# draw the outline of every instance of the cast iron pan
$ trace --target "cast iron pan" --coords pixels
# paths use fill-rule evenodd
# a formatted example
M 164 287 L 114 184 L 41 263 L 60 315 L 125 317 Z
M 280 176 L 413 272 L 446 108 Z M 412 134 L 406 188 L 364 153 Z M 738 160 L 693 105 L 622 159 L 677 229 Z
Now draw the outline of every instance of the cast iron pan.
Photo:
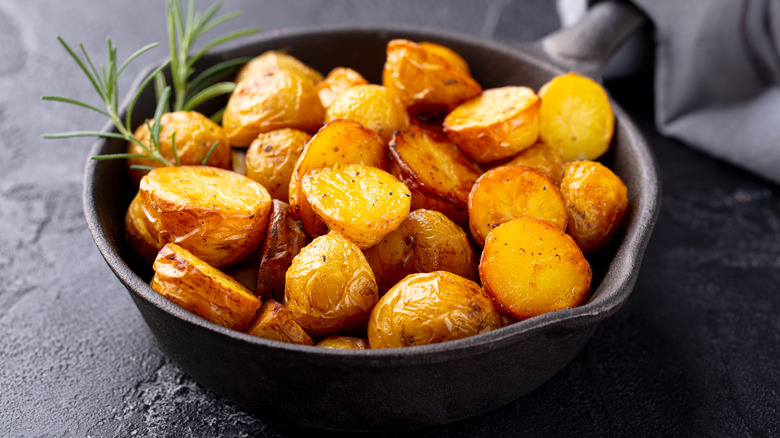
M 582 348 L 600 321 L 615 313 L 630 296 L 659 207 L 660 193 L 656 163 L 642 136 L 620 107 L 613 103 L 617 122 L 612 149 L 603 160 L 625 181 L 629 191 L 629 210 L 612 244 L 589 259 L 594 269 L 593 296 L 584 306 L 535 317 L 486 334 L 447 343 L 401 349 L 356 351 L 328 349 L 279 343 L 232 331 L 199 318 L 168 301 L 147 286 L 152 272 L 136 260 L 123 237 L 123 217 L 134 192 L 123 161 L 89 161 L 86 167 L 83 196 L 85 215 L 94 240 L 111 269 L 124 284 L 163 350 L 198 382 L 218 394 L 259 415 L 287 419 L 311 427 L 350 430 L 379 430 L 410 429 L 441 424 L 472 416 L 497 408 L 531 391 L 562 369 Z M 536 90 L 553 76 L 572 69 L 596 76 L 610 52 L 642 22 L 638 12 L 621 4 L 605 3 L 597 6 L 581 25 L 519 49 L 491 41 L 458 34 L 412 28 L 343 27 L 283 32 L 279 35 L 265 36 L 223 52 L 209 55 L 200 66 L 239 56 L 254 56 L 270 49 L 284 50 L 324 73 L 337 66 L 353 67 L 373 83 L 380 83 L 386 43 L 394 38 L 436 42 L 451 47 L 467 60 L 476 79 L 486 88 L 508 85 L 526 85 Z M 148 89 L 136 106 L 135 124 L 154 113 L 153 92 Z M 125 152 L 126 143 L 111 139 L 95 143 L 91 155 Z

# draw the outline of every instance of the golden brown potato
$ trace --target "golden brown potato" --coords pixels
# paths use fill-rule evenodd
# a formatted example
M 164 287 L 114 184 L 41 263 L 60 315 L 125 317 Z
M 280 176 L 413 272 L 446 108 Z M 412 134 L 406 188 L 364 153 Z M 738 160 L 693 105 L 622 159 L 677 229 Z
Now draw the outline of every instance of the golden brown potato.
M 543 173 L 526 166 L 503 166 L 492 169 L 481 176 L 473 186 L 469 199 L 469 224 L 473 237 L 480 245 L 484 245 L 485 239 L 492 229 L 510 220 L 522 217 L 531 217 L 544 220 L 562 230 L 566 230 L 567 214 L 563 198 L 555 183 Z
M 336 335 L 331 335 L 319 342 L 316 346 L 325 348 L 342 349 L 358 349 L 363 350 L 368 349 L 368 343 L 367 339 Z
M 325 78 L 325 79 L 317 84 L 318 93 L 323 107 L 327 109 L 335 99 L 347 89 L 355 85 L 366 85 L 370 83 L 359 73 L 351 68 L 341 67 L 336 67 Z
M 237 173 L 242 175 L 246 175 L 246 155 L 247 151 L 246 149 L 232 148 L 232 155 L 231 159 L 232 165 L 232 170 Z
M 303 190 L 314 211 L 330 229 L 337 231 L 363 249 L 369 248 L 399 226 L 410 212 L 411 194 L 406 186 L 389 173 L 373 167 L 355 164 L 349 164 L 311 170 L 304 177 L 301 184 Z
M 558 150 L 549 146 L 542 142 L 538 142 L 533 145 L 523 150 L 509 161 L 504 164 L 508 166 L 517 166 L 519 165 L 531 167 L 547 175 L 556 185 L 560 184 L 564 174 L 564 163 L 563 158 Z
M 560 187 L 564 199 L 569 220 L 566 230 L 586 255 L 604 246 L 611 238 L 623 217 L 627 208 L 627 188 L 620 178 L 605 166 L 597 162 L 589 161 L 574 161 L 566 164 L 566 172 Z
M 376 277 L 380 293 L 384 293 L 407 275 L 417 273 L 425 273 L 441 270 L 451 272 L 473 281 L 477 281 L 477 260 L 467 235 L 462 228 L 437 211 L 418 209 L 409 214 L 400 226 L 383 238 L 380 242 L 363 251 Z
M 159 242 L 159 237 L 157 232 L 144 214 L 141 203 L 140 194 L 137 194 L 131 202 L 125 217 L 125 236 L 135 254 L 145 263 L 149 266 L 152 265 L 159 251 L 163 245 Z
M 459 339 L 487 332 L 501 327 L 502 317 L 487 294 L 474 282 L 445 271 L 438 271 L 430 273 L 408 275 L 381 298 L 371 313 L 368 325 L 368 339 L 370 348 L 389 348 L 424 345 Z
M 260 133 L 282 128 L 293 128 L 308 132 L 315 132 L 323 122 L 324 112 L 318 96 L 315 83 L 309 78 L 293 69 L 268 69 L 258 75 L 251 76 L 237 84 L 229 99 L 223 115 L 223 128 L 233 146 L 247 147 Z
M 423 49 L 429 52 L 431 52 L 443 58 L 451 65 L 457 68 L 467 74 L 470 74 L 470 70 L 466 62 L 458 53 L 447 47 L 436 43 L 428 42 L 419 42 L 418 45 Z
M 558 228 L 538 219 L 520 218 L 505 223 L 492 230 L 486 240 L 479 267 L 483 286 L 501 308 L 516 318 L 524 319 L 550 312 L 578 306 L 586 301 L 590 293 L 592 274 L 590 266 L 574 240 Z
M 464 102 L 447 115 L 443 123 L 445 132 L 453 142 L 478 163 L 485 163 L 510 157 L 537 142 L 539 132 L 539 114 L 540 100 L 531 88 L 511 86 L 486 90 L 479 96 Z
M 303 192 L 300 183 L 304 175 L 310 170 L 340 164 L 363 164 L 387 170 L 385 144 L 379 135 L 356 122 L 351 120 L 335 120 L 322 127 L 306 146 L 298 160 L 290 180 L 289 193 L 290 214 L 293 218 L 301 221 L 307 234 L 312 237 L 317 237 L 328 232 L 327 227 L 312 209 Z
M 377 284 L 367 261 L 357 245 L 348 240 L 337 232 L 332 231 L 327 234 L 316 238 L 295 257 L 286 275 L 284 305 L 289 309 L 296 320 L 306 332 L 314 336 L 321 336 L 365 330 L 369 313 L 378 300 Z
M 157 167 L 141 180 L 140 195 L 143 212 L 159 235 L 160 243 L 173 242 L 183 247 L 213 266 L 222 267 L 235 263 L 254 250 L 261 240 L 266 227 L 271 207 L 271 199 L 264 187 L 251 179 L 227 170 L 202 166 Z
M 482 173 L 481 168 L 445 136 L 412 125 L 406 129 L 395 134 L 390 144 L 390 171 L 411 189 L 412 196 L 412 209 L 423 208 L 440 211 L 457 223 L 465 225 L 468 221 L 468 212 L 467 208 L 468 198 L 472 186 Z
M 166 298 L 187 310 L 210 321 L 231 329 L 243 331 L 248 327 L 262 303 L 249 290 L 229 276 L 218 270 L 180 246 L 169 242 L 162 248 L 153 265 L 155 273 L 150 286 Z
M 288 128 L 284 128 L 259 134 L 249 147 L 246 157 L 246 175 L 266 187 L 273 199 L 278 199 L 288 203 L 289 184 L 296 163 L 306 144 L 312 137 L 308 134 L 299 130 Z
M 367 85 L 358 85 L 348 88 L 335 99 L 328 108 L 325 115 L 326 122 L 342 119 L 355 120 L 363 126 L 374 131 L 380 135 L 385 143 L 389 142 L 394 131 L 405 128 L 409 123 L 409 118 L 406 109 L 396 95 L 390 92 L 383 86 L 371 84 Z
M 261 252 L 259 270 L 256 286 L 256 294 L 266 299 L 271 298 L 280 302 L 284 300 L 285 275 L 293 259 L 308 242 L 307 237 L 297 222 L 289 216 L 288 205 L 278 200 L 274 200 L 270 221 L 261 246 Z
M 387 56 L 383 71 L 382 82 L 389 91 L 398 95 L 402 103 L 412 115 L 419 114 L 437 114 L 449 112 L 459 104 L 482 93 L 482 87 L 468 74 L 468 67 L 464 69 L 465 61 L 457 54 L 442 46 L 430 44 L 420 45 L 408 40 L 396 39 L 387 44 Z
M 608 98 L 603 88 L 593 80 L 574 73 L 568 73 L 553 79 L 542 87 L 539 92 L 541 103 L 539 111 L 540 125 L 540 138 L 547 144 L 561 152 L 566 161 L 581 160 L 595 160 L 609 149 L 614 130 L 614 115 Z
M 242 67 L 237 74 L 235 82 L 238 83 L 250 77 L 255 76 L 269 69 L 276 68 L 294 70 L 310 79 L 316 84 L 323 80 L 322 74 L 302 62 L 296 58 L 284 52 L 271 50 L 267 51 L 251 60 Z
M 200 113 L 192 111 L 180 111 L 163 114 L 160 119 L 161 123 L 158 143 L 162 156 L 172 164 L 176 164 L 173 152 L 174 134 L 175 136 L 175 146 L 180 163 L 184 165 L 200 165 L 207 156 L 214 143 L 218 143 L 212 154 L 209 158 L 208 165 L 221 168 L 230 169 L 231 163 L 231 144 L 227 136 L 221 127 Z M 127 163 L 130 175 L 135 184 L 139 184 L 140 180 L 148 171 L 129 168 L 133 166 L 159 167 L 163 164 L 153 159 L 137 158 L 128 158 Z M 148 125 L 144 123 L 136 129 L 134 136 L 148 147 L 151 147 L 151 134 L 148 126 L 154 126 L 154 121 L 150 120 Z M 130 141 L 127 153 L 147 155 L 141 146 Z
M 271 340 L 302 345 L 314 345 L 314 341 L 310 337 L 293 318 L 289 310 L 281 304 L 271 299 L 263 304 L 247 331 L 250 335 Z

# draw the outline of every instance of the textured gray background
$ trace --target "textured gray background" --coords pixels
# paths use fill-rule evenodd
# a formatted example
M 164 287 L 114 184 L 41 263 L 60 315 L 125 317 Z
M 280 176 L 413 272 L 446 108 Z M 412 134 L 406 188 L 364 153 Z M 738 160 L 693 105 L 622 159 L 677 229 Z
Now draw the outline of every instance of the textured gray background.
M 165 40 L 162 0 L 107 1 L 101 0 L 4 0 L 0 2 L 0 436 L 268 436 L 333 435 L 251 415 L 200 387 L 162 354 L 121 284 L 114 278 L 97 251 L 85 225 L 80 204 L 81 178 L 91 140 L 41 140 L 41 133 L 80 129 L 99 129 L 105 121 L 88 111 L 38 99 L 45 94 L 63 95 L 95 102 L 92 90 L 54 38 L 59 34 L 72 44 L 82 40 L 96 59 L 105 59 L 105 36 L 112 36 L 122 59 L 146 43 Z M 489 414 L 449 425 L 408 434 L 414 436 L 780 436 L 780 188 L 659 135 L 653 127 L 652 78 L 645 74 L 606 84 L 615 97 L 637 121 L 658 156 L 664 188 L 663 208 L 633 296 L 619 313 L 601 325 L 587 347 L 568 367 L 533 393 Z M 242 9 L 246 16 L 232 22 L 233 27 L 257 26 L 267 33 L 279 28 L 332 23 L 403 23 L 450 29 L 507 41 L 533 40 L 557 28 L 558 22 L 552 1 L 300 1 L 227 0 L 223 11 Z M 144 66 L 165 56 L 162 49 L 130 66 L 121 83 L 123 91 Z

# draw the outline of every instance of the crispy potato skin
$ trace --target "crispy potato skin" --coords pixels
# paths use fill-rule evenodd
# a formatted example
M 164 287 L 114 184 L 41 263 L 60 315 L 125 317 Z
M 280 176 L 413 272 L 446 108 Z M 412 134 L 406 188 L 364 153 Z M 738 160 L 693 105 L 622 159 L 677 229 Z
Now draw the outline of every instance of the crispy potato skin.
M 398 95 L 403 104 L 412 115 L 421 114 L 436 114 L 449 112 L 459 104 L 482 93 L 482 88 L 469 74 L 465 61 L 454 52 L 444 47 L 430 43 L 420 45 L 408 40 L 395 39 L 389 42 L 386 49 L 387 55 L 382 78 L 383 85 L 390 91 Z
M 486 90 L 480 95 L 461 104 L 445 117 L 443 125 L 447 136 L 478 163 L 485 163 L 508 158 L 535 143 L 539 135 L 539 118 L 540 98 L 528 87 L 508 86 Z
M 501 224 L 520 217 L 532 217 L 544 220 L 562 230 L 566 230 L 567 216 L 564 200 L 556 184 L 548 177 L 535 169 L 524 166 L 502 166 L 490 170 L 481 176 L 474 185 L 469 196 L 469 224 L 472 235 L 479 245 L 484 245 L 485 239 L 492 229 Z
M 271 199 L 264 186 L 246 177 L 223 169 L 201 166 L 157 167 L 142 179 L 139 192 L 143 212 L 158 234 L 160 243 L 173 242 L 181 246 L 215 267 L 222 267 L 235 263 L 254 250 L 260 242 L 266 228 L 271 208 Z
M 607 244 L 613 235 L 624 215 L 628 206 L 627 188 L 620 178 L 604 165 L 593 161 L 574 161 L 566 164 L 565 175 L 561 184 L 561 189 L 569 219 L 567 232 L 580 247 L 585 254 L 590 254 Z
M 231 169 L 231 144 L 222 127 L 200 113 L 192 111 L 178 111 L 161 115 L 161 124 L 159 140 L 160 152 L 170 164 L 175 164 L 172 146 L 175 132 L 175 144 L 180 163 L 184 165 L 200 165 L 216 141 L 218 144 L 209 159 L 208 165 L 226 169 Z M 135 158 L 128 158 L 127 162 L 129 175 L 137 186 L 147 171 L 129 168 L 135 165 L 153 167 L 161 167 L 161 163 L 153 159 Z M 151 146 L 151 134 L 148 126 L 155 126 L 153 120 L 148 124 L 143 124 L 137 128 L 134 134 L 144 145 Z M 146 154 L 142 147 L 134 143 L 130 142 L 128 146 L 128 154 Z
M 151 282 L 151 287 L 166 298 L 193 313 L 215 323 L 234 330 L 244 331 L 249 325 L 262 303 L 248 289 L 227 275 L 209 265 L 185 249 L 175 244 L 169 243 L 162 248 L 153 265 L 155 274 Z
M 366 257 L 378 282 L 380 294 L 384 293 L 406 276 L 415 273 L 426 273 L 441 270 L 451 272 L 473 281 L 478 281 L 477 260 L 468 237 L 461 227 L 454 223 L 443 214 L 434 210 L 418 209 L 409 214 L 400 226 L 383 238 L 380 242 L 364 251 Z
M 473 185 L 482 173 L 478 165 L 445 136 L 416 126 L 409 126 L 408 128 L 395 133 L 389 145 L 390 155 L 390 172 L 410 188 L 412 195 L 412 209 L 422 208 L 440 211 L 458 224 L 468 224 L 468 197 Z
M 305 146 L 312 137 L 308 134 L 299 130 L 288 128 L 284 128 L 259 134 L 251 144 L 247 152 L 245 162 L 246 176 L 262 184 L 269 192 L 273 199 L 278 199 L 288 203 L 289 185 L 295 165 Z
M 342 349 L 357 349 L 364 350 L 369 348 L 367 339 L 336 335 L 331 335 L 319 342 L 316 346 L 325 348 Z
M 523 150 L 503 165 L 512 166 L 517 166 L 521 165 L 533 168 L 545 174 L 552 179 L 555 184 L 559 185 L 564 175 L 564 164 L 563 157 L 558 150 L 549 146 L 542 142 L 538 141 L 537 143 Z
M 481 258 L 479 268 L 483 286 L 501 309 L 517 319 L 524 319 L 550 312 L 578 306 L 585 302 L 590 294 L 592 271 L 582 252 L 572 238 L 556 227 L 538 219 L 520 218 L 505 223 L 493 229 L 487 237 Z
M 272 212 L 268 227 L 262 242 L 259 270 L 256 289 L 256 295 L 267 299 L 271 298 L 282 303 L 284 299 L 285 276 L 287 270 L 290 266 L 294 257 L 308 244 L 308 238 L 297 222 L 288 215 L 288 205 L 278 200 L 274 200 Z
M 502 317 L 487 294 L 474 282 L 445 271 L 437 271 L 430 273 L 408 275 L 382 297 L 371 313 L 367 331 L 370 348 L 389 348 L 424 345 L 459 339 L 487 332 L 501 327 Z
M 140 194 L 137 194 L 131 202 L 125 217 L 125 236 L 135 254 L 145 263 L 149 266 L 152 265 L 159 251 L 163 246 L 160 242 L 158 234 L 143 212 Z
M 283 128 L 292 128 L 314 133 L 321 125 L 324 117 L 324 111 L 318 96 L 315 83 L 309 78 L 295 70 L 274 68 L 266 70 L 257 75 L 251 76 L 237 84 L 228 101 L 223 117 L 223 128 L 233 146 L 246 147 L 261 133 Z
M 411 194 L 406 186 L 389 173 L 374 167 L 356 164 L 349 164 L 311 170 L 304 177 L 301 185 L 306 196 L 313 209 L 330 230 L 336 230 L 364 250 L 375 244 L 393 230 L 397 228 L 410 212 Z
M 296 58 L 284 52 L 271 50 L 257 56 L 244 65 L 238 72 L 235 80 L 236 84 L 250 77 L 261 74 L 267 70 L 276 68 L 292 70 L 296 71 L 309 79 L 316 84 L 323 80 L 322 74 L 302 62 Z
M 294 319 L 289 311 L 281 304 L 271 299 L 263 304 L 255 319 L 247 330 L 247 333 L 253 336 L 283 342 L 304 345 L 315 345 L 310 336 L 306 333 Z
M 378 292 L 375 278 L 360 248 L 337 232 L 332 231 L 315 239 L 296 256 L 286 274 L 285 293 L 284 303 L 295 319 L 307 333 L 313 336 L 323 336 L 342 333 L 358 332 L 365 329 L 370 311 L 378 300 Z
M 596 160 L 609 149 L 614 130 L 614 115 L 607 94 L 597 82 L 574 73 L 568 73 L 554 78 L 540 89 L 541 104 L 539 112 L 540 124 L 540 138 L 547 144 L 559 150 L 566 161 L 583 160 Z
M 290 214 L 294 219 L 299 220 L 303 223 L 304 230 L 310 237 L 317 237 L 326 233 L 328 229 L 324 223 L 316 214 L 309 203 L 300 185 L 303 177 L 309 170 L 341 164 L 363 164 L 387 170 L 386 149 L 384 142 L 381 137 L 373 131 L 364 127 L 357 122 L 350 120 L 336 120 L 325 124 L 309 142 L 296 163 L 290 182 L 289 193 Z
M 389 142 L 394 131 L 402 129 L 409 125 L 409 117 L 405 108 L 396 95 L 382 86 L 371 84 L 352 86 L 340 94 L 331 104 L 325 112 L 325 121 L 329 122 L 340 119 L 354 120 L 363 126 L 374 131 L 381 136 L 385 143 Z
M 317 90 L 323 107 L 327 109 L 337 97 L 350 87 L 356 85 L 368 85 L 369 83 L 360 73 L 350 68 L 344 67 L 336 67 L 328 73 L 324 80 L 317 84 Z

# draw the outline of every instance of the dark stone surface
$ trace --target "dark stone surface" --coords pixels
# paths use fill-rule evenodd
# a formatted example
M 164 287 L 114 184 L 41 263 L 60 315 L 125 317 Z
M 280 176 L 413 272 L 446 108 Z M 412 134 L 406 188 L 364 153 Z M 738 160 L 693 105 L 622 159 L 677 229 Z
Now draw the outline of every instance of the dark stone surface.
M 165 39 L 162 2 L 153 0 L 126 2 L 44 0 L 36 2 L 0 2 L 0 265 L 0 436 L 263 436 L 340 435 L 257 418 L 200 387 L 160 351 L 127 294 L 100 257 L 84 223 L 80 200 L 82 172 L 90 140 L 40 140 L 41 133 L 103 127 L 101 116 L 61 104 L 39 101 L 41 94 L 63 95 L 94 102 L 93 92 L 54 38 L 60 34 L 70 43 L 83 42 L 99 63 L 105 56 L 105 36 L 111 35 L 123 59 L 141 45 Z M 582 353 L 558 375 L 529 395 L 486 415 L 441 427 L 413 432 L 409 436 L 780 436 L 780 188 L 733 167 L 711 159 L 655 132 L 652 121 L 652 80 L 647 74 L 607 84 L 614 96 L 634 118 L 658 156 L 664 189 L 662 210 L 633 295 L 619 313 L 600 326 Z M 400 23 L 450 29 L 503 40 L 531 40 L 558 27 L 552 1 L 337 1 L 329 2 L 228 0 L 223 11 L 242 9 L 246 15 L 232 22 L 235 27 L 258 26 L 268 33 L 282 27 L 334 23 Z M 160 49 L 131 65 L 121 81 L 123 91 L 143 66 L 165 55 Z

